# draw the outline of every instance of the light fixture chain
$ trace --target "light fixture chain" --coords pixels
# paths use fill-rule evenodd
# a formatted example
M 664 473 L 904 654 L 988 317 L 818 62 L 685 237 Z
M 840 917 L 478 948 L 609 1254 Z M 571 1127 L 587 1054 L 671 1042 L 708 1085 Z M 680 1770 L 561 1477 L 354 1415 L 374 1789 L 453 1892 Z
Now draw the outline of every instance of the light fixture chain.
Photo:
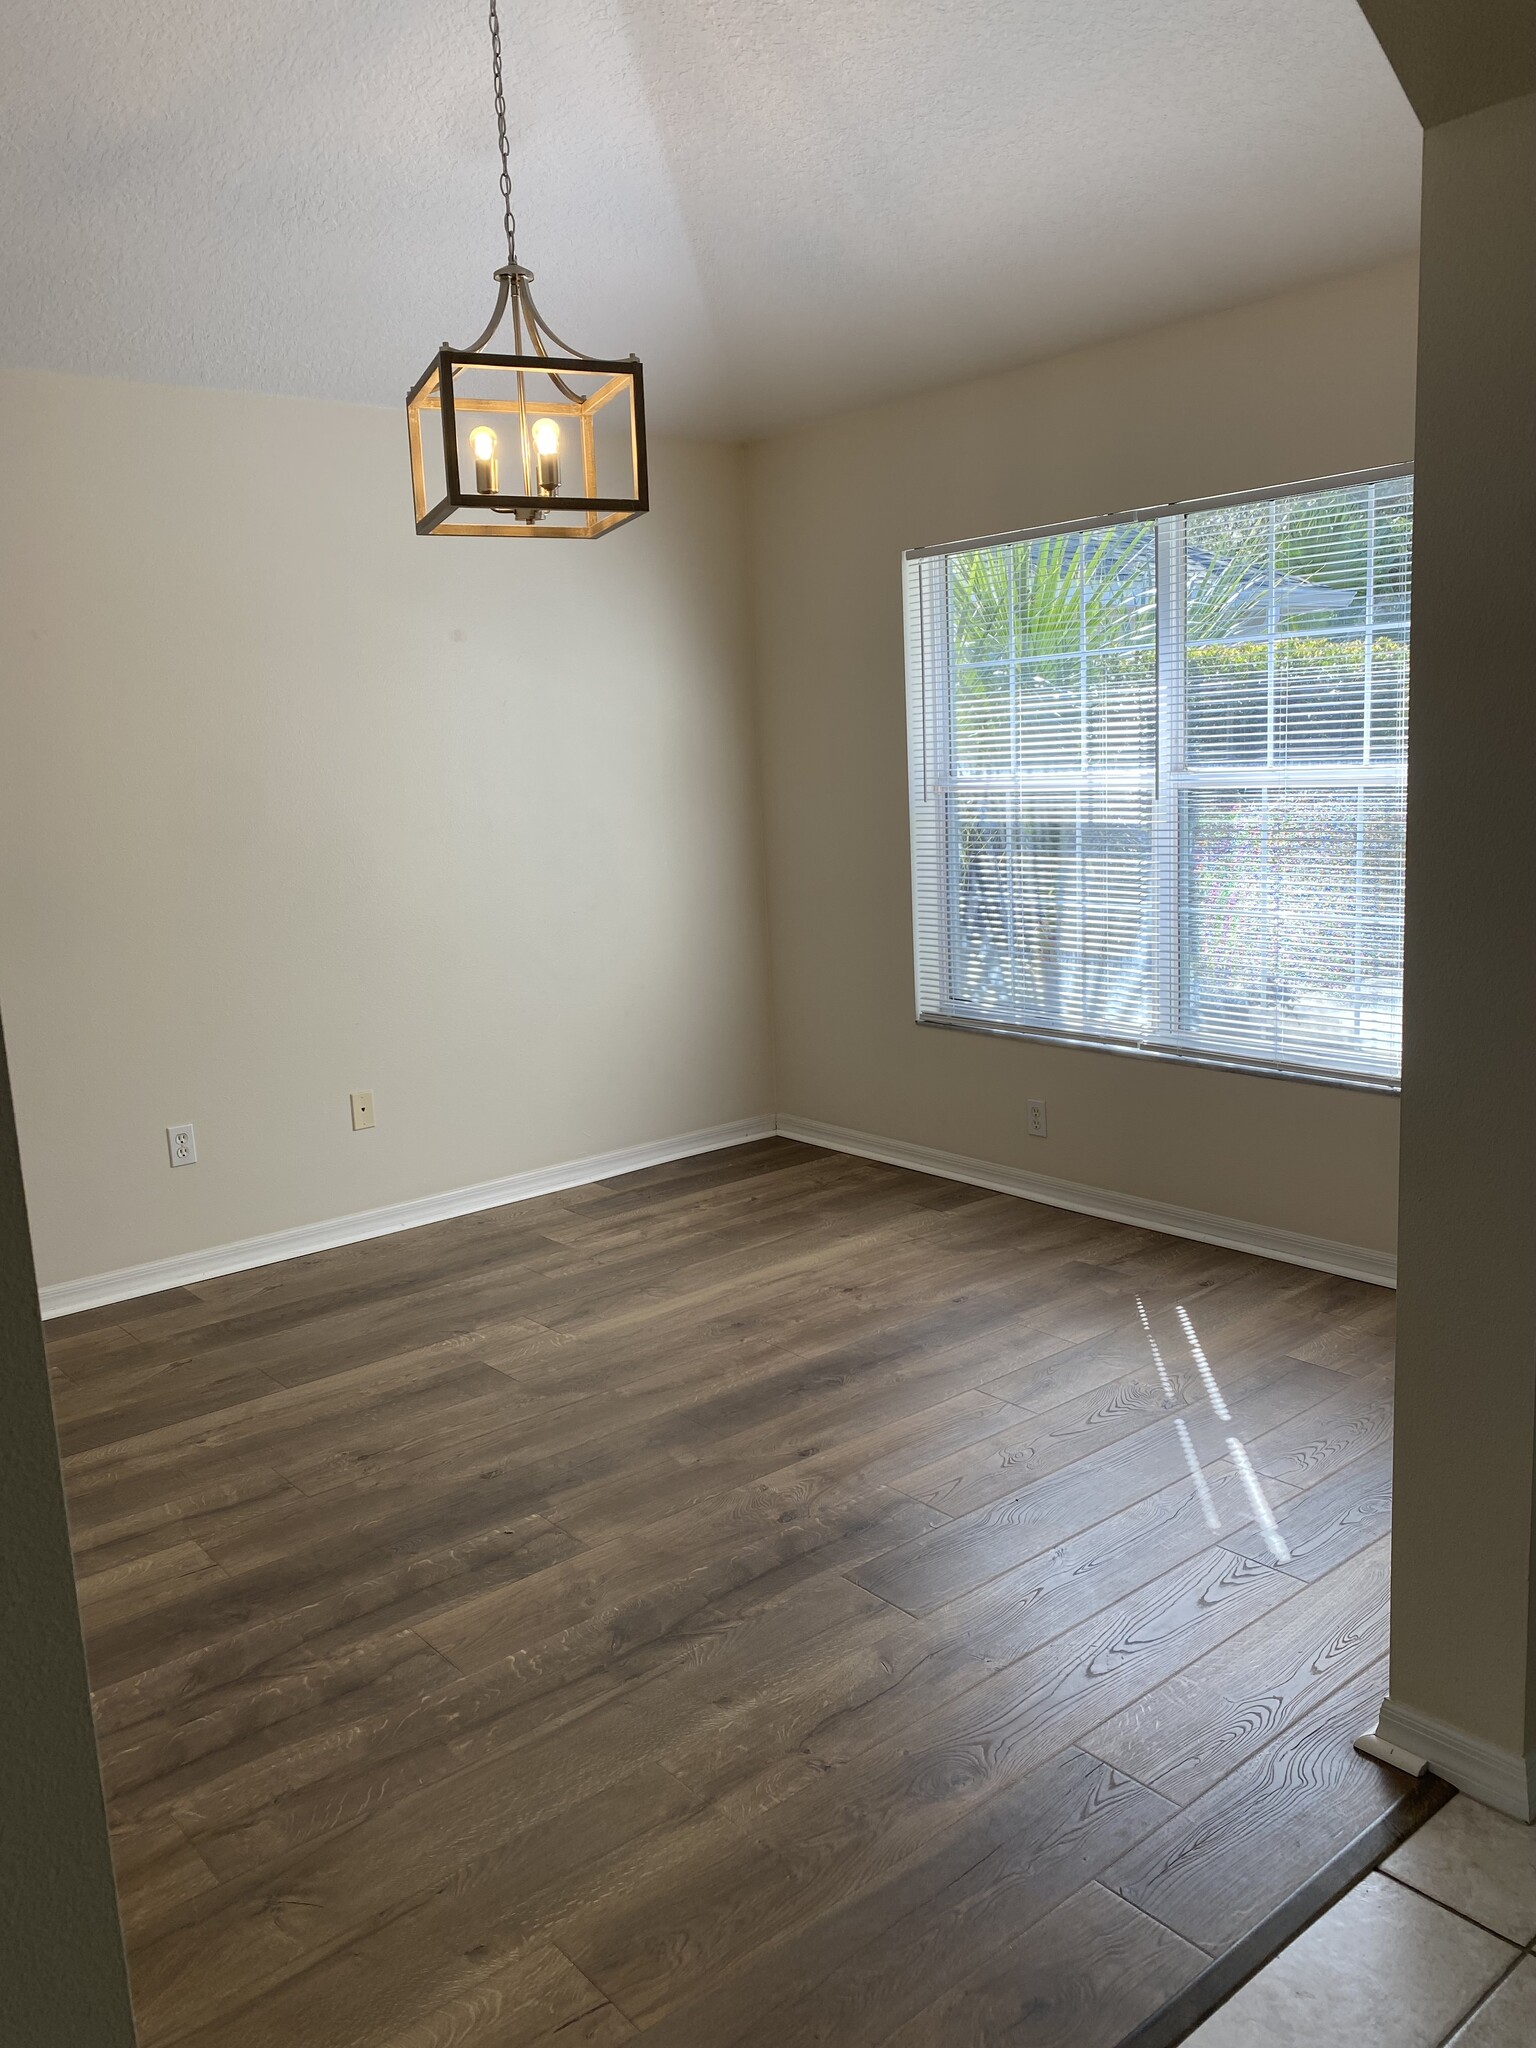
M 496 0 L 489 0 L 489 21 L 493 60 L 493 72 L 500 161 L 500 186 L 504 207 L 504 225 L 509 265 L 515 263 L 515 242 L 516 224 L 511 201 L 511 187 L 500 25 Z

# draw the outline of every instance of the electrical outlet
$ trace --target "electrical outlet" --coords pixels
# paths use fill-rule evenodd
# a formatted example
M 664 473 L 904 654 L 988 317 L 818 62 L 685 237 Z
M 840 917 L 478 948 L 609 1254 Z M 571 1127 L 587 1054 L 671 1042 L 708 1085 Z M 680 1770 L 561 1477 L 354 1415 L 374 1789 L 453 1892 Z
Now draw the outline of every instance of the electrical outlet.
M 371 1091 L 353 1091 L 350 1096 L 351 1119 L 353 1131 L 362 1131 L 374 1128 L 376 1123 L 373 1095 Z
M 1047 1137 L 1047 1105 L 1043 1099 L 1029 1099 L 1027 1103 L 1028 1122 L 1027 1126 L 1029 1135 L 1043 1139 Z
M 167 1127 L 166 1132 L 171 1168 L 197 1163 L 197 1155 L 194 1125 L 189 1123 Z

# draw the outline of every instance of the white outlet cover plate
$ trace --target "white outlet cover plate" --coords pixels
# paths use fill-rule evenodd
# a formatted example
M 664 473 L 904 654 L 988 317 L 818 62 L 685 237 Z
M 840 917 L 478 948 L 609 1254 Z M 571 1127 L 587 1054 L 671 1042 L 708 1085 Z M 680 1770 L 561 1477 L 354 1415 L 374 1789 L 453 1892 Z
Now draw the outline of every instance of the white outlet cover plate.
M 194 1125 L 188 1124 L 167 1127 L 166 1132 L 170 1163 L 173 1168 L 197 1163 L 197 1155 Z

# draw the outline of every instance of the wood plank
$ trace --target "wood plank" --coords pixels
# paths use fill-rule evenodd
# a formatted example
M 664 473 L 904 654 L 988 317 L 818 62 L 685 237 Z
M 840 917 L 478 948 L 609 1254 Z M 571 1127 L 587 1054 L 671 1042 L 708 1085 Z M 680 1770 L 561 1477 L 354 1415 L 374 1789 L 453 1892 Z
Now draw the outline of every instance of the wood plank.
M 1292 1347 L 1294 1355 L 1344 1371 L 1366 1375 L 1392 1371 L 1395 1356 L 1396 1302 L 1395 1290 L 1374 1287 L 1354 1311 L 1331 1317 L 1325 1326 Z
M 321 1381 L 291 1388 L 264 1381 L 253 1393 L 234 1392 L 216 1413 L 158 1418 L 142 1432 L 130 1427 L 122 1437 L 66 1457 L 72 1491 L 91 1510 L 122 1478 L 125 1465 L 155 1484 L 188 1468 L 207 1473 L 233 1460 L 279 1469 L 296 1442 L 311 1456 L 318 1435 L 365 1450 L 409 1439 L 414 1424 L 441 1415 L 445 1424 L 456 1406 L 473 1403 L 474 1427 L 484 1429 L 498 1413 L 510 1416 L 539 1408 L 542 1403 L 452 1340 L 372 1360 Z
M 1127 1847 L 1150 1832 L 1170 1809 L 1146 1788 L 1071 1750 L 1031 1773 L 924 1848 L 908 1863 L 826 1913 L 814 1912 L 646 2032 L 656 2048 L 683 2048 L 706 2039 L 722 2048 L 775 2048 L 779 2042 L 836 2042 L 839 2048 L 871 2048 L 984 1959 L 1071 1896 Z
M 1272 1478 L 1297 1485 L 1312 1485 L 1367 1452 L 1391 1443 L 1393 1414 L 1393 1386 L 1388 1376 L 1377 1374 L 1348 1382 L 1323 1403 L 1295 1418 L 1258 1435 L 1249 1447 L 1256 1470 Z
M 877 1488 L 866 1495 L 844 1489 L 797 1496 L 763 1482 L 698 1515 L 674 1516 L 644 1548 L 616 1543 L 576 1554 L 566 1566 L 540 1573 L 523 1589 L 470 1598 L 420 1622 L 417 1633 L 464 1671 L 476 1670 L 507 1656 L 536 1654 L 541 1646 L 602 1637 L 610 1655 L 618 1642 L 631 1649 L 786 1564 L 858 1532 L 890 1511 L 893 1498 Z
M 936 1717 L 973 1685 L 1132 1595 L 1183 1562 L 1211 1555 L 1205 1509 L 1214 1503 L 1228 1521 L 1240 1521 L 1247 1508 L 1242 1485 L 1231 1472 L 1220 1474 L 1203 1494 L 1187 1481 L 986 1584 L 917 1623 L 889 1612 L 851 1618 L 823 1656 L 783 1662 L 770 1651 L 743 1671 L 739 1658 L 709 1674 L 728 1681 L 710 1716 L 674 1736 L 661 1759 L 697 1789 L 716 1794 L 765 1764 L 774 1750 L 802 1747 L 831 1764 L 858 1752 L 857 1730 L 874 1714 Z
M 110 1834 L 121 1920 L 130 1942 L 163 1917 L 216 1888 L 216 1878 L 173 1820 L 163 1818 L 139 1822 L 115 1820 Z
M 1139 1698 L 1110 1721 L 1083 1736 L 1083 1747 L 1182 1806 L 1212 1788 L 1222 1777 L 1318 1709 L 1343 1684 L 1380 1661 L 1387 1651 L 1389 1559 L 1387 1543 L 1381 1542 L 1282 1607 L 1252 1639 L 1246 1635 L 1211 1652 Z
M 367 1981 L 372 2008 L 390 2023 L 458 1978 L 466 1951 L 482 1947 L 495 1957 L 536 1938 L 540 1894 L 573 1884 L 617 1845 L 645 1838 L 661 1821 L 689 1810 L 691 1797 L 663 1772 L 631 1772 L 596 1795 L 509 1830 L 504 1802 L 478 1826 L 471 1810 L 454 1812 L 451 1836 L 435 1828 L 422 1836 L 420 1861 L 410 1859 L 409 1834 L 391 1836 L 394 1863 L 377 1861 L 355 1826 L 310 1859 L 285 1865 L 280 1883 L 218 1887 L 197 1914 L 189 1910 L 138 1947 L 134 1972 L 135 2010 L 147 2044 L 185 2041 L 188 2048 L 270 2048 L 274 2040 L 310 2048 L 367 2048 L 358 2035 L 358 1981 Z
M 285 1562 L 199 1577 L 188 1590 L 144 1612 L 139 1602 L 129 1614 L 114 1612 L 89 1639 L 93 1683 L 105 1687 L 195 1653 L 213 1661 L 223 1646 L 243 1660 L 254 1641 L 289 1648 L 365 1620 L 370 1633 L 399 1628 L 459 1597 L 495 1598 L 486 1588 L 501 1589 L 578 1550 L 573 1538 L 536 1515 L 449 1536 L 445 1541 L 370 1558 L 364 1568 L 348 1557 L 334 1564 L 322 1555 L 295 1553 Z
M 1133 1313 L 1108 1338 L 1093 1338 L 1028 1364 L 989 1384 L 997 1394 L 1033 1412 L 1155 1363 L 1149 1335 L 1167 1368 L 1178 1371 L 1190 1363 L 1190 1350 L 1177 1310 L 1184 1308 L 1218 1377 L 1234 1366 L 1239 1373 L 1266 1357 L 1299 1356 L 1284 1339 L 1293 1336 L 1299 1345 L 1314 1339 L 1319 1326 L 1315 1303 L 1331 1277 L 1242 1258 L 1235 1273 L 1194 1294 L 1178 1288 L 1172 1301 L 1150 1306 L 1146 1322 Z M 1138 1266 L 1129 1260 L 1116 1263 L 1114 1270 L 1133 1278 Z
M 980 1444 L 918 1468 L 903 1476 L 903 1490 L 959 1518 L 1174 1413 L 1205 1401 L 1204 1390 L 1193 1370 L 1169 1376 L 1164 1386 L 1150 1368 L 1143 1368 L 1022 1421 L 1010 1421 Z
M 1386 1689 L 1385 1665 L 1378 1662 L 1334 1692 L 1319 1711 L 1306 1717 L 1170 1820 L 1105 1874 L 1103 1883 L 1213 1955 L 1230 1947 L 1402 1796 L 1409 1783 L 1402 1775 L 1357 1754 L 1354 1738 L 1372 1723 Z
M 171 1530 L 178 1541 L 184 1527 L 195 1516 L 205 1526 L 225 1511 L 260 1500 L 291 1497 L 293 1490 L 280 1475 L 263 1467 L 236 1462 L 223 1471 L 207 1476 L 190 1467 L 140 1490 L 127 1501 L 117 1497 L 83 1503 L 65 1474 L 66 1491 L 71 1505 L 71 1539 L 78 1570 L 90 1569 L 84 1561 L 103 1549 L 118 1559 L 130 1543 L 149 1542 Z
M 348 2042 L 359 2048 L 376 2041 L 380 2048 L 485 2048 L 529 2048 L 540 2042 L 612 2042 L 633 2038 L 635 2030 L 551 1944 L 537 1940 L 519 1945 L 498 1966 L 476 1975 L 425 2012 L 407 2019 L 396 2010 L 380 2015 L 365 1955 L 356 1955 L 358 1981 L 347 2011 Z M 315 2040 L 313 2015 L 306 2013 L 300 2023 Z
M 307 1782 L 303 1767 L 306 1744 L 317 1746 L 333 1761 L 355 1748 L 380 1714 L 407 1702 L 414 1704 L 455 1677 L 454 1669 L 407 1629 L 353 1637 L 332 1645 L 310 1641 L 245 1667 L 221 1684 L 199 1685 L 194 1674 L 184 1691 L 171 1695 L 160 1670 L 98 1694 L 98 1728 L 104 1783 L 116 1816 L 162 1812 L 211 1780 L 237 1774 L 281 1749 L 286 1755 L 280 1776 L 293 1790 Z
M 88 1548 L 78 1528 L 71 1531 L 77 1587 L 82 1601 L 89 1599 L 89 1581 L 105 1574 L 109 1576 L 159 1552 L 178 1550 L 193 1539 L 187 1526 L 177 1517 L 156 1521 L 146 1528 L 114 1540 L 102 1541 Z
M 94 1571 L 80 1573 L 77 1589 L 82 1611 L 89 1616 L 93 1634 L 110 1629 L 116 1623 L 154 1609 L 157 1603 L 177 1596 L 188 1580 L 210 1576 L 221 1584 L 225 1577 L 209 1554 L 186 1533 L 183 1526 L 153 1532 L 154 1541 L 130 1543 L 127 1554 L 98 1560 Z
M 1257 1367 L 1245 1377 L 1231 1407 L 1231 1423 L 1195 1412 L 1154 1423 L 1023 1488 L 1000 1496 L 860 1572 L 860 1582 L 914 1613 L 926 1613 L 1183 1478 L 1226 1458 L 1229 1432 L 1252 1435 L 1314 1405 L 1339 1383 L 1325 1368 L 1297 1367 L 1283 1360 Z
M 890 2048 L 993 2048 L 1004 2040 L 1013 2048 L 1112 2048 L 1202 1971 L 1209 1959 L 1195 1947 L 1097 1885 L 1090 1885 L 994 1957 L 988 1970 L 946 1992 L 889 2037 Z
M 1319 1580 L 1386 1535 L 1390 1527 L 1392 1496 L 1392 1456 L 1390 1444 L 1380 1444 L 1301 1491 L 1273 1488 L 1273 1504 L 1277 1529 L 1289 1553 L 1283 1567 L 1289 1575 L 1309 1580 Z M 1259 1531 L 1234 1534 L 1231 1546 L 1250 1555 L 1269 1555 L 1266 1539 Z
M 72 1367 L 84 1369 L 83 1387 L 120 1364 L 143 1367 L 152 1363 L 154 1354 L 125 1326 L 108 1324 L 93 1329 L 68 1331 L 60 1319 L 42 1324 L 49 1368 L 69 1383 Z
M 196 1296 L 184 1288 L 173 1288 L 150 1295 L 50 1319 L 45 1328 L 50 1342 L 65 1342 L 77 1336 L 88 1337 L 153 1319 L 197 1304 Z
M 982 1445 L 905 1474 L 902 1488 L 959 1519 L 1174 1414 L 1182 1414 L 1202 1444 L 1224 1444 L 1226 1425 L 1195 1368 L 1187 1363 L 1176 1371 L 1141 1370 L 989 1436 Z M 1228 1379 L 1225 1398 L 1231 1410 L 1232 1430 L 1241 1435 L 1261 1433 L 1273 1411 L 1262 1398 L 1278 1379 L 1286 1390 L 1278 1399 L 1305 1392 L 1307 1411 L 1338 1395 L 1339 1377 L 1325 1368 L 1277 1360 L 1273 1366 Z M 1288 1439 L 1269 1454 L 1275 1463 L 1310 1469 L 1300 1453 L 1292 1454 Z M 1359 1413 L 1359 1389 L 1345 1406 L 1350 1417 Z M 1271 1476 L 1284 1480 L 1288 1472 L 1277 1469 Z
M 1225 1637 L 1238 1632 L 1297 1595 L 1298 1584 L 1263 1564 L 1213 1546 L 1065 1631 L 989 1670 L 986 1658 L 922 1666 L 912 1678 L 818 1728 L 805 1747 L 827 1766 L 921 1728 L 930 1741 L 940 1734 L 963 1747 L 981 1743 L 994 1755 L 1040 1757 L 1068 1744 Z
M 278 1391 L 278 1383 L 266 1374 L 247 1368 L 228 1369 L 222 1360 L 139 1365 L 89 1372 L 55 1397 L 55 1409 L 61 1453 L 67 1457 L 106 1446 L 120 1446 L 142 1429 L 153 1430 L 179 1420 L 192 1421 L 211 1416 L 237 1403 Z

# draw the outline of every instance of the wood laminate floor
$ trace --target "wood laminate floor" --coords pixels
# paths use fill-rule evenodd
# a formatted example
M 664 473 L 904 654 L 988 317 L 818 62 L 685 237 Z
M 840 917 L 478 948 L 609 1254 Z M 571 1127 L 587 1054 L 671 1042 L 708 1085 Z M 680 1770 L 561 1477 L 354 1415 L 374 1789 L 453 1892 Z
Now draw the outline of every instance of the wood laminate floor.
M 137 2012 L 147 2048 L 513 2048 L 646 2039 L 651 2048 L 1117 2043 L 1400 1797 L 1406 1782 L 1351 1750 L 1385 1688 L 1392 1296 L 1371 1287 L 774 1140 L 54 1322 L 50 1353 Z

